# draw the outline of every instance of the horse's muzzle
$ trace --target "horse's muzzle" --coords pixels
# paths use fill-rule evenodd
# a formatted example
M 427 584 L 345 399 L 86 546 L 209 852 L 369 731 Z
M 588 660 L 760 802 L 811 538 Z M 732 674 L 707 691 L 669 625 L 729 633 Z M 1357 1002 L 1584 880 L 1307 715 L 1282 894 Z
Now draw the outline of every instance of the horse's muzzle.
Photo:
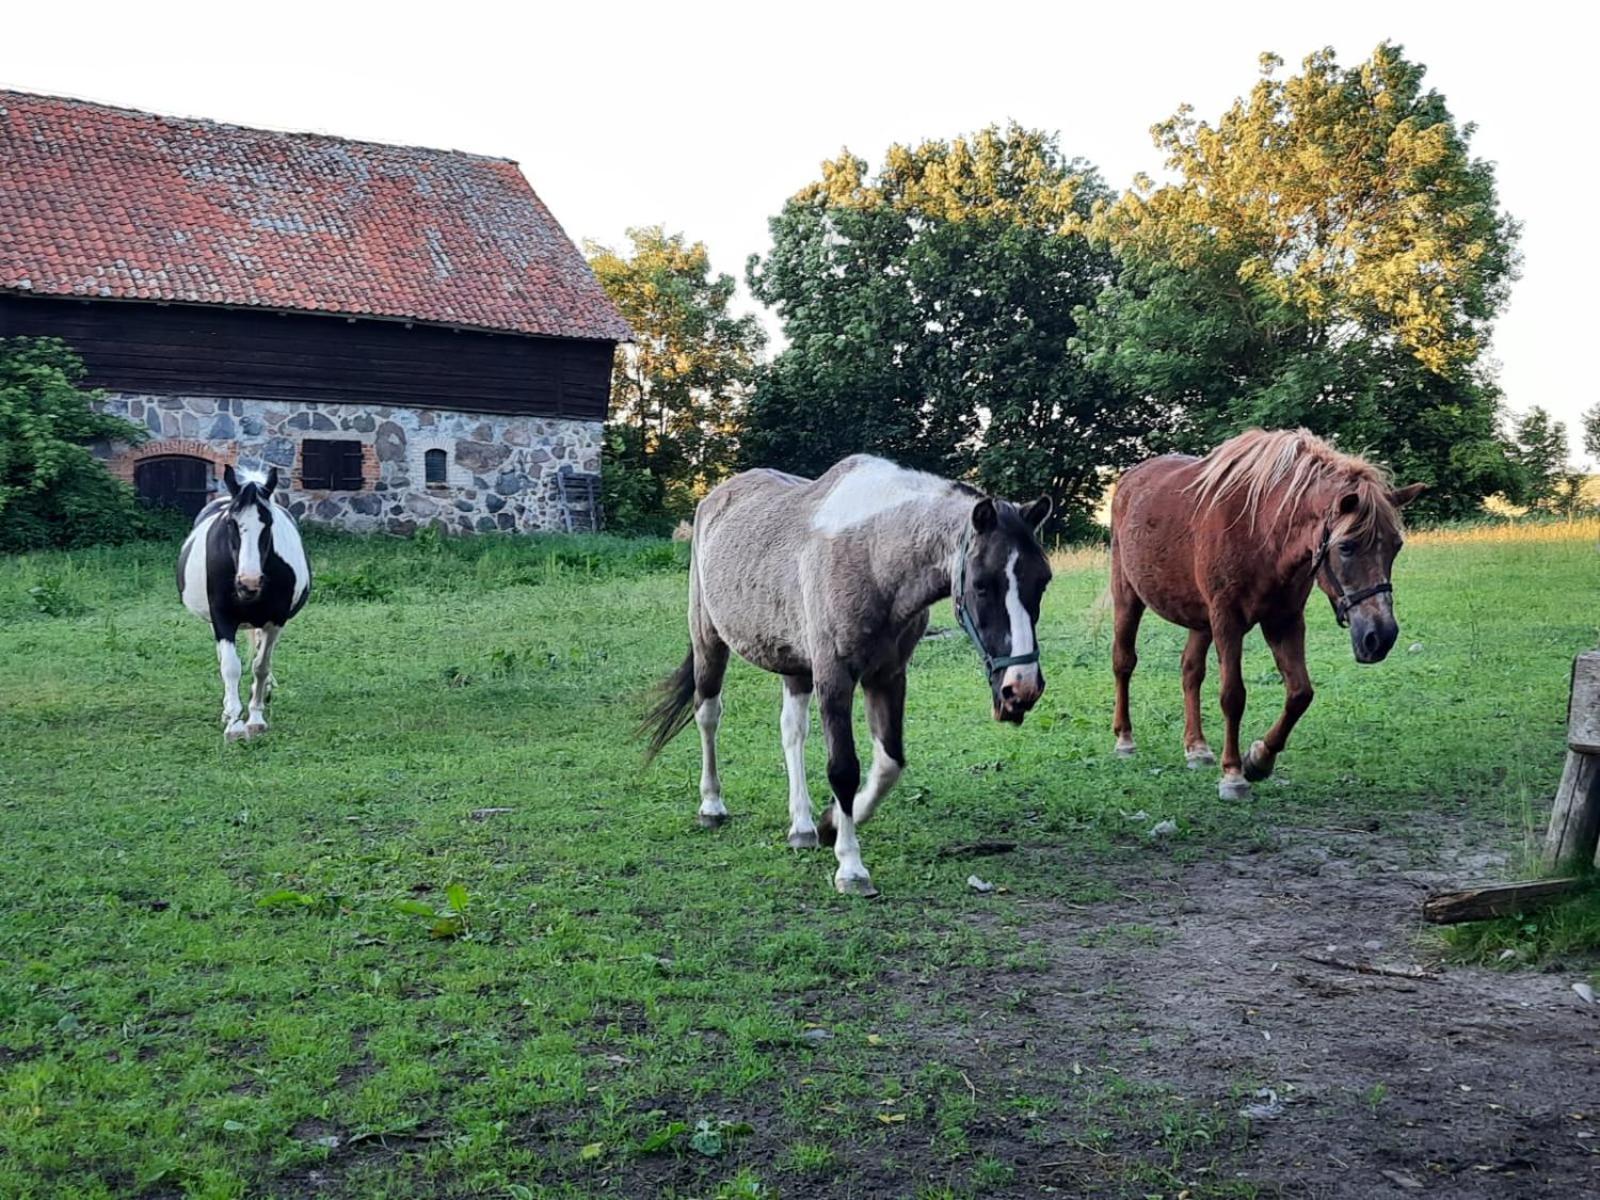
M 1353 654 L 1358 663 L 1371 664 L 1384 661 L 1397 639 L 1399 633 L 1398 622 L 1386 614 L 1375 619 L 1356 612 L 1351 614 L 1350 631 Z
M 1036 666 L 1008 668 L 994 690 L 994 720 L 1020 725 L 1028 711 L 1038 702 L 1045 688 L 1043 673 Z
M 261 576 L 246 577 L 240 576 L 235 579 L 235 593 L 240 600 L 249 601 L 259 598 L 263 589 L 263 580 Z

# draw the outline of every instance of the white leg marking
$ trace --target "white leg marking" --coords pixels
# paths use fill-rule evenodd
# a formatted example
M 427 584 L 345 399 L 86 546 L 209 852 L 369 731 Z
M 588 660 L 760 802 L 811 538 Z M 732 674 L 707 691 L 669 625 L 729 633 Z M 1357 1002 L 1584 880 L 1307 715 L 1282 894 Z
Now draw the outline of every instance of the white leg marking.
M 838 867 L 835 877 L 835 887 L 840 893 L 872 896 L 877 894 L 862 860 L 856 833 L 856 821 L 850 816 L 845 815 L 836 802 L 831 815 L 836 831 L 835 850 Z
M 271 658 L 281 627 L 269 626 L 264 629 L 252 631 L 252 638 L 255 648 L 254 660 L 252 666 L 253 681 L 249 704 L 249 715 L 246 727 L 246 736 L 254 736 L 266 730 L 267 724 L 264 710 L 271 691 Z
M 818 842 L 806 776 L 805 746 L 810 726 L 810 692 L 795 694 L 785 688 L 780 722 L 783 747 L 789 782 L 789 808 L 791 819 L 789 834 L 790 845 L 799 848 L 816 846 Z
M 718 824 L 729 815 L 722 799 L 720 780 L 718 776 L 716 742 L 723 707 L 720 695 L 703 700 L 696 710 L 695 719 L 701 734 L 703 756 L 702 760 L 701 801 L 699 812 L 702 824 Z
M 242 669 L 236 646 L 233 641 L 223 640 L 217 643 L 219 663 L 224 686 L 223 721 L 227 738 L 232 741 L 244 735 L 245 727 L 240 719 L 241 711 L 239 688 Z
M 855 824 L 864 825 L 871 819 L 877 805 L 895 785 L 903 769 L 903 765 L 887 754 L 881 742 L 874 738 L 874 753 L 872 766 L 865 785 L 855 798 L 853 804 L 853 819 Z

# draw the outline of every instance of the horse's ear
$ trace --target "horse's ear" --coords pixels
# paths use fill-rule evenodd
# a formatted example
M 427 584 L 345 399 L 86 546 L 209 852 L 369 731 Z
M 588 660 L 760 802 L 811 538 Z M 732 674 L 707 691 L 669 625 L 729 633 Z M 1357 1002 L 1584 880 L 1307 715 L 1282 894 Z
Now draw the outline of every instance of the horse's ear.
M 1397 507 L 1403 508 L 1417 498 L 1428 486 L 1423 483 L 1416 483 L 1390 492 L 1388 498 Z
M 231 496 L 237 498 L 240 488 L 234 466 L 230 464 L 224 468 L 223 479 L 226 487 Z
M 998 523 L 998 515 L 994 500 L 988 497 L 984 497 L 975 504 L 972 510 L 971 518 L 974 531 L 979 534 L 985 534 L 994 529 Z
M 1022 509 L 1020 514 L 1024 520 L 1037 534 L 1049 518 L 1053 510 L 1053 503 L 1049 495 L 1042 495 L 1029 505 Z
M 272 466 L 269 470 L 264 484 L 262 490 L 264 497 L 270 498 L 273 494 L 279 481 L 279 472 L 277 466 Z
M 1360 505 L 1360 497 L 1357 492 L 1351 491 L 1342 495 L 1338 502 L 1338 510 L 1341 515 L 1348 515 L 1356 512 Z

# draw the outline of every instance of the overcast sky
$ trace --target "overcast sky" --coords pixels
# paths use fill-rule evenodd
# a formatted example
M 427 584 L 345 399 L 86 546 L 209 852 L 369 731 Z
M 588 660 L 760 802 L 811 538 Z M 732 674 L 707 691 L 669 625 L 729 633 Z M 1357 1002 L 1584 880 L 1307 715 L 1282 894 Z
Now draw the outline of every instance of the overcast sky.
M 1585 6 L 1523 2 L 1478 13 L 1458 3 L 1051 3 L 883 4 L 814 0 L 778 5 L 573 2 L 561 5 L 267 3 L 8 4 L 0 21 L 0 86 L 74 96 L 165 113 L 514 157 L 572 237 L 619 244 L 629 226 L 659 223 L 707 243 L 715 265 L 742 278 L 744 258 L 767 247 L 767 218 L 843 146 L 876 163 L 889 143 L 948 136 L 1007 119 L 1060 132 L 1064 151 L 1093 160 L 1114 187 L 1161 166 L 1148 128 L 1186 101 L 1211 120 L 1254 82 L 1259 52 L 1272 49 L 1292 64 L 1324 44 L 1352 64 L 1388 38 L 1420 60 L 1458 118 L 1478 124 L 1474 152 L 1496 163 L 1502 201 L 1524 225 L 1525 269 L 1494 340 L 1502 385 L 1514 410 L 1541 403 L 1570 425 L 1596 400 L 1591 286 L 1600 263 L 1594 231 L 1592 57 L 1598 22 Z

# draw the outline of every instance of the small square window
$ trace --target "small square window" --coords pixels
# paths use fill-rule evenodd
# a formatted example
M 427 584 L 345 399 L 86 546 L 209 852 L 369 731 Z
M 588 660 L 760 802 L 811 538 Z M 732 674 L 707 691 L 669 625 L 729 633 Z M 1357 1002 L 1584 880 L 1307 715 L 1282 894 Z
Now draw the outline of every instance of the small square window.
M 355 440 L 304 439 L 301 444 L 301 484 L 306 490 L 361 491 L 365 485 L 362 468 L 362 442 Z
M 431 485 L 447 483 L 447 452 L 442 449 L 429 449 L 424 454 L 425 483 Z

